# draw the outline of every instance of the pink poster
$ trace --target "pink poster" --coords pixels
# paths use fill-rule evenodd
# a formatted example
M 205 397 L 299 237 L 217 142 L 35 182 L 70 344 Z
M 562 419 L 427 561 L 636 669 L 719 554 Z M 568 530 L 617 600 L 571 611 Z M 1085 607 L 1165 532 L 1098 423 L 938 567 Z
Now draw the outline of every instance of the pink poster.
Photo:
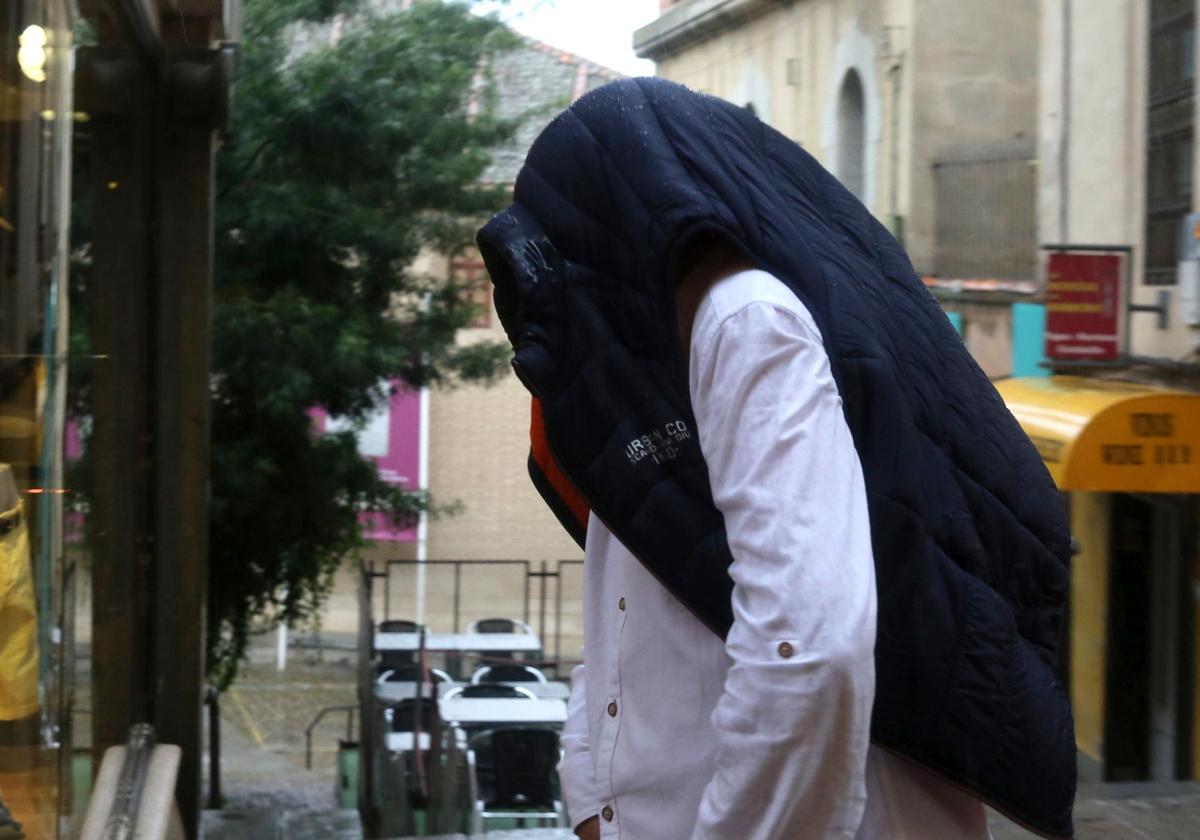
M 358 434 L 358 452 L 374 461 L 381 479 L 409 490 L 420 490 L 420 393 L 395 382 L 391 400 L 370 418 Z M 361 517 L 365 538 L 378 541 L 413 542 L 417 539 L 417 527 L 398 527 L 383 513 L 364 513 Z M 350 430 L 350 424 L 340 419 L 330 419 L 323 411 L 313 410 L 314 421 L 320 431 Z

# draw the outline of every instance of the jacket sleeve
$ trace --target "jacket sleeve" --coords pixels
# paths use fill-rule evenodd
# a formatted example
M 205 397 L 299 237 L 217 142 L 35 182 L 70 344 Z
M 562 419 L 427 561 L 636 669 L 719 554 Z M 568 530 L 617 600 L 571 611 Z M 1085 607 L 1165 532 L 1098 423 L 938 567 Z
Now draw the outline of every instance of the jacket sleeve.
M 809 838 L 854 838 L 861 821 L 866 799 L 865 773 L 874 690 L 875 586 L 865 491 L 861 469 L 817 328 L 800 313 L 773 303 L 754 302 L 697 328 L 692 337 L 691 390 L 701 448 L 707 462 L 715 501 L 724 516 L 731 555 L 733 624 L 725 645 L 732 664 L 712 719 L 719 740 L 716 768 L 701 801 L 693 840 L 805 840 Z
M 595 790 L 593 762 L 589 746 L 585 684 L 585 664 L 580 664 L 573 669 L 571 676 L 571 688 L 567 718 L 560 737 L 563 753 L 558 768 L 564 799 L 572 826 L 576 827 L 599 812 L 598 799 Z

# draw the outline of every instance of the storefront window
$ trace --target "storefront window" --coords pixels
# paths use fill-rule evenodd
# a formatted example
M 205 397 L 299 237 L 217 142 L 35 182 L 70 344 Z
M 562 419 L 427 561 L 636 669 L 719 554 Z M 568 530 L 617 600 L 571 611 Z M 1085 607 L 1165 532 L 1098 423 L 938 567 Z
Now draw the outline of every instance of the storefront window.
M 10 0 L 0 5 L 0 451 L 0 802 L 0 827 L 19 822 L 28 839 L 59 837 L 71 815 L 65 716 L 70 704 L 63 667 L 70 664 L 69 635 L 63 631 L 72 608 L 65 583 L 69 571 L 63 561 L 63 506 L 67 494 L 62 469 L 66 363 L 66 220 L 70 131 L 71 20 L 65 0 Z

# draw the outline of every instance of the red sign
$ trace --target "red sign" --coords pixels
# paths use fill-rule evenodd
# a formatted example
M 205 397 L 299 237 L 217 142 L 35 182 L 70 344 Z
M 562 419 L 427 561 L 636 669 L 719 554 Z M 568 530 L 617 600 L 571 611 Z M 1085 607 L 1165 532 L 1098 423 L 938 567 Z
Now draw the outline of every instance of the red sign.
M 1046 305 L 1045 354 L 1047 358 L 1063 360 L 1112 360 L 1118 357 L 1120 299 L 1122 256 L 1114 254 L 1055 252 L 1049 255 L 1046 274 Z

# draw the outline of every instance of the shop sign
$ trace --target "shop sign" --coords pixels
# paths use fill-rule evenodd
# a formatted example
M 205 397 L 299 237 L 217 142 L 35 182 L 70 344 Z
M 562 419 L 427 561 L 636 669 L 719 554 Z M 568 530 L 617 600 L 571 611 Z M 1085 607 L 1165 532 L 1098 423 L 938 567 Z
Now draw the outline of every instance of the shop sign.
M 1138 398 L 1113 408 L 1096 417 L 1074 446 L 1071 470 L 1081 488 L 1135 492 L 1194 493 L 1200 490 L 1200 398 L 1189 394 Z
M 1051 252 L 1048 257 L 1046 273 L 1046 303 L 1045 354 L 1047 358 L 1066 361 L 1114 360 L 1118 355 L 1122 255 L 1117 254 L 1066 252 Z
M 1038 379 L 1011 379 L 998 382 L 996 387 L 1035 447 L 1060 490 L 1073 491 L 1200 494 L 1200 394 L 1163 389 L 1152 386 L 1079 377 L 1057 376 Z

